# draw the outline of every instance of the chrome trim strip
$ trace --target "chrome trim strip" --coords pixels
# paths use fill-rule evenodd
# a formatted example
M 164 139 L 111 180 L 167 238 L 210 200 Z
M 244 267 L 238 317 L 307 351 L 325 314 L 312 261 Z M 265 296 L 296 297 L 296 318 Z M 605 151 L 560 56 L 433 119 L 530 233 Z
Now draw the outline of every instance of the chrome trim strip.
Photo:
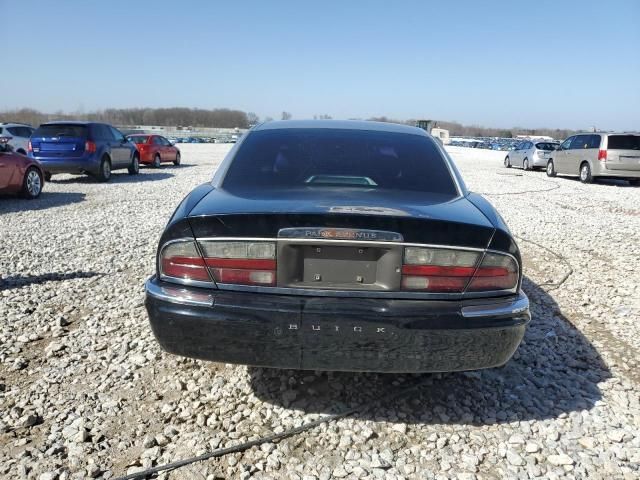
M 195 292 L 192 290 L 170 286 L 161 286 L 154 282 L 155 276 L 148 278 L 145 284 L 145 290 L 146 294 L 154 298 L 172 303 L 183 305 L 202 306 L 213 307 L 214 298 L 212 294 L 202 292 Z
M 202 281 L 186 279 L 182 279 L 168 276 L 160 272 L 160 280 L 171 283 L 179 285 L 200 287 L 207 288 L 212 289 L 210 288 L 215 288 L 215 283 L 211 282 Z
M 468 318 L 472 318 L 491 317 L 507 315 L 514 315 L 529 312 L 529 300 L 525 293 L 521 291 L 517 299 L 507 302 L 503 302 L 480 305 L 466 306 L 462 308 L 461 312 L 463 317 Z
M 391 300 L 396 299 L 435 300 L 454 300 L 477 299 L 506 296 L 515 293 L 510 290 L 462 293 L 442 293 L 416 292 L 396 290 L 391 291 L 375 290 L 341 290 L 283 287 L 275 287 L 244 285 L 229 284 L 217 283 L 218 290 L 242 292 L 264 293 L 303 296 L 328 297 L 369 298 L 375 298 Z
M 368 245 L 391 246 L 404 246 L 419 247 L 441 249 L 453 249 L 469 251 L 484 252 L 486 248 L 467 247 L 447 245 L 437 245 L 416 243 L 402 242 L 374 241 L 360 241 L 332 239 L 300 238 L 245 237 L 198 237 L 197 241 L 239 241 L 258 242 L 263 241 L 280 242 L 284 241 L 294 243 L 316 243 L 320 242 L 324 243 L 333 244 Z M 497 251 L 494 253 L 500 253 L 506 255 L 510 254 Z

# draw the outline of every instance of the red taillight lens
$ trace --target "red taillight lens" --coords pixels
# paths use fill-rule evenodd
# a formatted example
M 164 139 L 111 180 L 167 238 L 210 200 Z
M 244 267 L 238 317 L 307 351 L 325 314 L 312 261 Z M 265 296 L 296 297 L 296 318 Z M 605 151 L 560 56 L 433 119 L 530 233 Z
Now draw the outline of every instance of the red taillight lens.
M 598 153 L 598 160 L 601 161 L 606 161 L 607 159 L 607 150 L 600 149 Z
M 208 240 L 200 242 L 205 258 L 205 262 L 217 283 L 229 284 L 272 286 L 276 285 L 276 271 L 277 267 L 275 242 L 242 242 L 212 241 Z
M 408 290 L 434 292 L 460 293 L 467 291 L 483 291 L 511 289 L 517 285 L 518 277 L 518 268 L 514 259 L 509 256 L 492 253 L 486 253 L 478 267 L 481 254 L 477 252 L 448 249 L 439 249 L 415 247 L 406 247 L 404 254 L 404 263 L 402 267 L 402 290 Z
M 163 248 L 161 252 L 160 264 L 161 276 L 185 283 L 196 281 L 214 284 L 211 279 L 222 284 L 272 286 L 276 285 L 276 272 L 277 266 L 274 242 L 253 242 L 204 240 L 199 242 L 203 255 L 202 257 L 195 242 L 187 240 L 170 243 Z
M 480 256 L 479 252 L 448 249 L 439 249 L 416 247 L 406 247 L 404 253 L 404 263 L 402 269 L 402 289 L 432 292 L 462 293 L 474 272 Z
M 86 141 L 85 144 L 85 151 L 88 153 L 92 153 L 96 152 L 97 148 L 95 142 L 91 141 Z
M 182 241 L 171 243 L 164 247 L 161 253 L 160 265 L 161 275 L 167 277 L 188 282 L 190 281 L 209 282 L 211 281 L 204 259 L 199 255 L 194 241 Z
M 33 152 L 32 144 L 30 140 L 29 139 L 28 146 L 28 152 Z
M 518 267 L 515 260 L 510 256 L 494 253 L 486 253 L 481 264 L 466 290 L 472 292 L 512 289 L 516 287 L 518 280 Z

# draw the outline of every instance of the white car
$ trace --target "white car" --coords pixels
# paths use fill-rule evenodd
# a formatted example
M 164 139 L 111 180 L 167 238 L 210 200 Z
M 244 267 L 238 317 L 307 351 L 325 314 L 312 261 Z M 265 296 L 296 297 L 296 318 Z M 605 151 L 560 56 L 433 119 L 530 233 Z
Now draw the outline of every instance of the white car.
M 559 147 L 559 142 L 539 140 L 525 140 L 514 147 L 507 155 L 504 160 L 504 166 L 508 168 L 515 166 L 523 168 L 525 170 L 529 170 L 537 168 L 545 168 L 548 160 Z
M 15 152 L 25 155 L 27 155 L 29 141 L 31 136 L 35 129 L 29 125 L 14 123 L 0 123 L 0 135 L 4 137 L 10 137 L 9 144 Z

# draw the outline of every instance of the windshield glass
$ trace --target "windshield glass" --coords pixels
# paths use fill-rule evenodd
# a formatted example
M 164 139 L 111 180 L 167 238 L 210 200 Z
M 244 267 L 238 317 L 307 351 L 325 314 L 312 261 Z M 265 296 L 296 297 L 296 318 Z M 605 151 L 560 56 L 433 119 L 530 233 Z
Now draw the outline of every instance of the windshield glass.
M 48 125 L 41 125 L 33 134 L 34 137 L 42 137 L 46 138 L 55 137 L 72 137 L 83 138 L 87 136 L 87 128 L 85 125 L 65 124 L 50 124 Z
M 313 186 L 342 186 L 428 192 L 456 196 L 457 192 L 454 181 L 444 159 L 432 140 L 424 136 L 384 132 L 334 129 L 280 129 L 252 132 L 243 143 L 235 156 L 223 181 L 223 187 L 229 189 L 249 187 L 262 189 Z
M 559 146 L 559 144 L 557 143 L 543 142 L 542 143 L 538 143 L 536 144 L 536 148 L 540 150 L 549 151 L 557 150 Z
M 128 136 L 127 139 L 133 143 L 138 144 L 143 144 L 147 143 L 149 137 L 147 136 Z
M 640 150 L 640 135 L 610 135 L 608 138 L 608 149 L 633 150 Z

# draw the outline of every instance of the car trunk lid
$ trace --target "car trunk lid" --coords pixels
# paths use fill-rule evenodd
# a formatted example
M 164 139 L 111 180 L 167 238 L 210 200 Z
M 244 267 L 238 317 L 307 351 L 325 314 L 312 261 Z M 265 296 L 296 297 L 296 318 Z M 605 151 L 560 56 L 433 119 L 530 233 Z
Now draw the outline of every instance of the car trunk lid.
M 214 189 L 199 202 L 189 213 L 189 219 L 196 237 L 211 237 L 228 236 L 277 238 L 281 229 L 294 228 L 340 228 L 394 232 L 400 234 L 405 242 L 441 245 L 455 245 L 474 248 L 486 248 L 495 227 L 467 198 L 418 192 L 386 191 L 358 188 L 307 187 L 298 189 L 230 192 L 222 189 Z
M 213 190 L 191 210 L 188 222 L 206 257 L 208 246 L 225 242 L 269 242 L 275 245 L 275 258 L 270 268 L 277 281 L 273 286 L 298 290 L 327 291 L 400 291 L 403 279 L 403 265 L 406 245 L 430 246 L 443 252 L 484 252 L 491 240 L 495 229 L 486 217 L 466 198 L 451 198 L 421 193 L 368 191 L 360 189 L 325 189 L 323 201 L 318 201 L 317 193 L 304 189 L 291 191 L 285 196 L 271 192 L 252 195 Z M 453 290 L 460 290 L 467 284 L 466 280 L 447 278 L 444 282 L 453 282 Z M 215 270 L 219 282 L 228 260 L 211 260 L 221 270 Z M 465 275 L 471 275 L 475 267 L 469 266 Z M 450 289 L 449 284 L 443 284 L 439 291 Z

